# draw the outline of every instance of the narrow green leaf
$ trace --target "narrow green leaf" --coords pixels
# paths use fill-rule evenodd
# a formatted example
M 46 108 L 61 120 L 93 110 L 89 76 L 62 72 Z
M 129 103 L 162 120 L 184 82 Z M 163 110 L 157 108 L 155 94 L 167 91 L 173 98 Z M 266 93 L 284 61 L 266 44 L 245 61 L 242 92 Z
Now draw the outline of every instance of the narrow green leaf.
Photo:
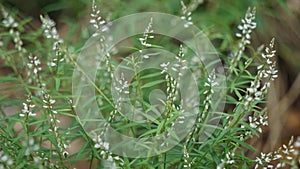
M 154 86 L 162 83 L 166 81 L 164 80 L 155 80 L 157 81 L 153 81 L 145 84 L 141 87 L 142 89 Z

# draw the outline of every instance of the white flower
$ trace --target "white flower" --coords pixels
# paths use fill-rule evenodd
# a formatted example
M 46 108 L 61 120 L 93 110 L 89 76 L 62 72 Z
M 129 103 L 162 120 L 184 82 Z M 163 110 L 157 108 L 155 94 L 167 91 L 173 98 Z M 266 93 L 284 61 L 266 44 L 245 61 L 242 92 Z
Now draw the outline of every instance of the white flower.
M 92 3 L 92 9 L 90 23 L 96 30 L 102 30 L 104 33 L 105 29 L 105 26 L 106 22 L 100 15 L 100 10 L 97 9 L 97 4 L 96 6 L 95 0 L 93 0 Z
M 300 136 L 298 136 L 296 142 L 295 140 L 294 146 L 298 148 L 300 147 Z
M 13 164 L 13 161 L 10 156 L 6 154 L 2 151 L 0 151 L 0 168 L 3 167 L 4 168 L 3 164 L 4 165 L 8 165 L 9 166 Z
M 251 10 L 249 7 L 245 15 L 245 17 L 241 20 L 242 24 L 237 27 L 240 31 L 240 33 L 236 33 L 236 37 L 240 38 L 240 41 L 238 45 L 238 49 L 234 55 L 233 62 L 231 67 L 230 70 L 233 70 L 233 67 L 235 67 L 240 59 L 241 59 L 242 54 L 245 49 L 246 45 L 252 44 L 251 43 L 251 37 L 252 29 L 253 31 L 256 27 L 256 24 L 254 20 L 256 11 L 255 8 Z
M 32 117 L 37 116 L 35 115 L 37 114 L 32 112 L 32 108 L 33 108 L 36 106 L 31 103 L 32 101 L 30 96 L 29 95 L 26 101 L 28 102 L 24 103 L 23 104 L 23 108 L 20 114 L 18 115 L 21 117 L 25 117 L 27 116 Z
M 40 16 L 40 18 L 42 22 L 42 28 L 44 31 L 44 35 L 47 39 L 51 39 L 54 40 L 53 45 L 52 43 L 52 48 L 55 52 L 55 57 L 49 59 L 51 60 L 48 62 L 48 66 L 52 66 L 52 67 L 57 65 L 56 62 L 60 62 L 64 61 L 64 58 L 60 58 L 62 57 L 62 53 L 66 53 L 67 51 L 66 49 L 62 47 L 62 45 L 64 42 L 62 38 L 60 38 L 60 37 L 57 30 L 55 26 L 56 25 L 54 21 L 47 16 L 46 17 Z
M 129 94 L 128 86 L 129 87 L 128 81 L 125 80 L 124 73 L 121 73 L 121 75 L 120 79 L 117 80 L 118 84 L 119 83 L 115 88 L 119 93 Z
M 15 28 L 19 25 L 11 15 L 7 15 L 3 21 L 2 22 L 4 26 L 4 27 L 9 28 Z
M 182 8 L 181 9 L 183 16 L 181 16 L 182 21 L 183 20 L 186 20 L 186 23 L 184 25 L 185 28 L 188 28 L 189 26 L 193 25 L 191 14 L 191 13 L 186 6 L 182 0 L 181 3 Z
M 153 18 L 150 18 L 150 23 L 149 21 L 148 25 L 145 30 L 143 34 L 143 37 L 141 38 L 139 38 L 139 40 L 142 46 L 146 47 L 150 47 L 153 45 L 149 43 L 148 44 L 148 39 L 153 39 L 154 37 L 154 36 L 150 34 L 154 32 L 153 27 Z
M 168 69 L 168 65 L 169 67 L 170 62 L 166 62 L 168 63 L 161 63 L 160 66 L 162 69 L 161 74 L 166 73 Z

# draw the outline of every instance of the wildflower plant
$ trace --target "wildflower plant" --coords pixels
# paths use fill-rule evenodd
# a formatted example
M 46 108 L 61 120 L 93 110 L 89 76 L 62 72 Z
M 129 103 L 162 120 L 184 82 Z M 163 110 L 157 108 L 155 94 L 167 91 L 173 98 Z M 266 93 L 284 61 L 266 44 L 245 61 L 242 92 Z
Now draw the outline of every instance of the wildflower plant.
M 0 82 L 12 82 L 12 87 L 4 90 L 14 92 L 21 88 L 21 96 L 15 98 L 10 95 L 2 95 L 5 91 L 0 87 L 0 168 L 74 168 L 81 162 L 87 162 L 86 168 L 270 168 L 279 168 L 289 166 L 296 168 L 299 163 L 299 137 L 273 152 L 267 153 L 257 153 L 257 158 L 251 158 L 246 155 L 247 151 L 256 152 L 255 148 L 249 144 L 248 140 L 263 133 L 264 126 L 268 126 L 268 111 L 265 107 L 267 93 L 272 83 L 278 76 L 276 61 L 275 38 L 268 42 L 264 48 L 248 52 L 251 47 L 251 33 L 256 29 L 255 8 L 249 9 L 239 25 L 235 43 L 227 46 L 231 53 L 226 58 L 218 57 L 218 49 L 214 48 L 204 33 L 197 28 L 197 22 L 192 20 L 194 1 L 187 5 L 182 0 L 179 4 L 180 17 L 157 13 L 150 13 L 133 15 L 110 22 L 104 18 L 94 0 L 91 5 L 91 37 L 80 51 L 72 50 L 73 46 L 68 44 L 60 35 L 56 23 L 48 15 L 40 15 L 41 27 L 37 30 L 25 31 L 28 20 L 19 20 L 16 13 L 1 6 L 0 41 L 1 58 L 11 70 L 10 74 L 0 78 Z M 16 112 L 8 112 L 12 107 Z M 224 104 L 232 108 L 225 109 Z

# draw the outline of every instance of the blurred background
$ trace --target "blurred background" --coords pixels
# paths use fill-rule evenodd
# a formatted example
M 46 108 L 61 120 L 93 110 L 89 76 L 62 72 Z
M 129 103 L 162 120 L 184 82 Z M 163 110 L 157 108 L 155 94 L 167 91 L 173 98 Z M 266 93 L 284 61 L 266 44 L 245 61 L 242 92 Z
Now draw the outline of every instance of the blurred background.
M 216 1 L 210 0 L 191 0 L 184 1 L 193 12 L 192 16 L 194 24 L 204 31 L 219 51 L 225 58 L 230 53 L 228 45 L 236 44 L 235 33 L 238 31 L 236 27 L 244 16 L 248 7 L 256 7 L 257 19 L 256 17 L 257 27 L 252 37 L 252 44 L 255 49 L 262 44 L 266 44 L 274 36 L 276 40 L 277 58 L 279 73 L 279 77 L 272 86 L 268 94 L 269 120 L 269 127 L 265 129 L 262 137 L 250 140 L 252 145 L 265 152 L 272 151 L 284 143 L 287 143 L 291 136 L 300 136 L 300 33 L 300 0 L 253 0 L 249 1 L 245 0 L 241 1 L 223 0 Z M 41 25 L 39 17 L 40 14 L 47 14 L 57 22 L 57 26 L 59 33 L 67 43 L 75 49 L 80 48 L 88 38 L 88 34 L 85 32 L 89 21 L 89 15 L 92 4 L 90 0 L 32 0 L 28 1 L 18 0 L 0 0 L 0 2 L 10 10 L 17 10 L 19 14 L 19 19 L 30 17 L 31 21 L 26 31 L 37 30 Z M 164 12 L 176 15 L 180 15 L 181 8 L 179 0 L 149 0 L 145 1 L 137 0 L 111 0 L 107 1 L 96 1 L 101 10 L 103 17 L 113 20 L 119 17 L 134 13 L 148 11 Z M 5 68 L 0 68 L 1 76 L 5 75 Z

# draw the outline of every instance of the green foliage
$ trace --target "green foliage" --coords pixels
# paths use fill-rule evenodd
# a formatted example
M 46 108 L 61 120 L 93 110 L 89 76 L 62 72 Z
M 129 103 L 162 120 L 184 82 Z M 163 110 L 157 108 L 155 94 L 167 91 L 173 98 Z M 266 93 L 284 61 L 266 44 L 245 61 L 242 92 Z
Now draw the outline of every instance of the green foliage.
M 210 137 L 203 142 L 200 137 L 205 127 L 209 127 L 207 121 L 212 99 L 213 90 L 218 84 L 215 80 L 217 73 L 208 74 L 203 64 L 189 64 L 188 69 L 194 72 L 200 70 L 204 74 L 197 80 L 199 92 L 199 112 L 195 123 L 185 138 L 177 145 L 168 151 L 156 156 L 143 158 L 131 158 L 115 155 L 108 151 L 107 143 L 102 140 L 102 135 L 92 136 L 84 130 L 82 123 L 74 110 L 77 103 L 72 101 L 72 75 L 74 68 L 81 64 L 75 61 L 79 54 L 84 41 L 93 33 L 92 29 L 81 26 L 73 20 L 66 17 L 64 21 L 71 24 L 65 36 L 70 38 L 64 39 L 59 35 L 54 21 L 47 16 L 41 17 L 42 27 L 33 31 L 26 27 L 30 19 L 17 20 L 18 13 L 2 8 L 2 21 L 0 25 L 1 59 L 2 63 L 0 68 L 9 70 L 0 77 L 0 168 L 71 168 L 81 161 L 86 161 L 89 168 L 142 168 L 242 168 L 262 167 L 269 165 L 270 161 L 281 160 L 280 165 L 293 165 L 295 160 L 287 158 L 289 154 L 280 157 L 280 149 L 272 155 L 268 161 L 264 156 L 253 159 L 245 155 L 247 151 L 258 151 L 246 141 L 255 136 L 259 137 L 263 127 L 268 123 L 267 111 L 264 105 L 266 101 L 265 97 L 270 84 L 277 76 L 274 45 L 274 40 L 267 43 L 263 50 L 251 46 L 251 33 L 256 27 L 255 9 L 249 9 L 240 26 L 236 31 L 232 31 L 232 24 L 237 25 L 248 7 L 259 2 L 243 3 L 239 1 L 205 2 L 201 5 L 192 0 L 187 7 L 188 11 L 193 12 L 193 24 L 202 29 L 214 43 L 225 66 L 225 71 L 227 79 L 226 84 L 225 103 L 229 108 L 221 112 L 215 112 L 221 116 L 220 122 Z M 148 48 L 147 43 L 158 49 L 163 48 L 178 54 L 177 59 L 192 63 L 192 52 L 185 46 L 179 46 L 176 40 L 158 35 L 144 43 L 139 41 L 139 37 L 145 38 L 145 34 L 132 37 L 125 42 L 119 56 L 106 56 L 97 72 L 95 84 L 96 92 L 95 98 L 90 98 L 86 102 L 97 100 L 98 106 L 106 121 L 117 131 L 128 136 L 146 139 L 164 131 L 174 134 L 168 130 L 174 121 L 179 118 L 182 111 L 180 107 L 180 92 L 177 88 L 177 80 L 166 73 L 156 69 L 139 72 L 139 59 L 133 57 L 129 59 L 124 57 L 129 53 Z M 135 75 L 131 82 L 122 81 L 123 89 L 117 89 L 120 93 L 127 92 L 131 93 L 130 101 L 135 109 L 140 109 L 155 114 L 143 114 L 152 122 L 138 123 L 124 118 L 113 104 L 112 82 L 115 69 L 121 61 L 128 63 L 126 69 L 133 71 Z M 133 1 L 129 2 L 114 0 L 103 2 L 104 15 L 109 13 L 112 19 L 132 13 L 147 10 L 163 11 L 182 16 L 180 2 L 162 1 Z M 151 92 L 156 89 L 160 89 L 168 96 L 160 98 L 163 103 L 164 111 L 151 107 Z M 46 13 L 74 6 L 72 1 L 59 1 L 43 8 Z M 79 7 L 88 4 L 85 0 L 77 0 Z M 79 32 L 76 40 L 72 41 L 74 32 Z M 95 11 L 95 18 L 101 17 L 94 5 Z M 80 145 L 76 145 L 77 140 L 81 140 Z M 95 22 L 91 25 L 98 24 L 98 30 L 101 25 Z M 240 33 L 237 37 L 233 36 L 236 32 Z M 257 7 L 258 12 L 264 7 Z M 290 142 L 289 151 L 293 149 Z M 125 11 L 123 6 L 129 6 Z M 163 114 L 157 118 L 153 116 Z M 184 68 L 181 64 L 178 69 Z M 100 49 L 105 50 L 105 45 Z M 78 151 L 73 150 L 74 146 Z

